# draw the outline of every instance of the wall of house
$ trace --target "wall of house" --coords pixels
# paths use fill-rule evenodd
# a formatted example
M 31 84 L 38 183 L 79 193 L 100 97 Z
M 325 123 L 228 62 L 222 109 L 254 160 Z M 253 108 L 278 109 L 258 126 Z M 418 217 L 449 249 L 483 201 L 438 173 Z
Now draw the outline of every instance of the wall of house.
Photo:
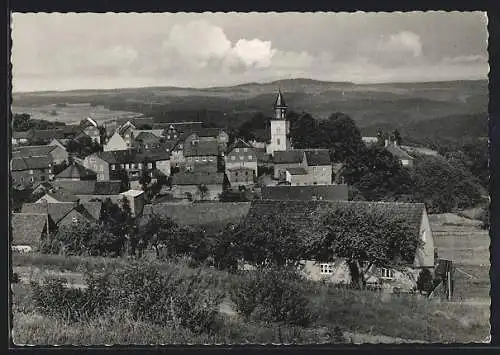
M 432 231 L 426 210 L 424 209 L 422 216 L 422 220 L 420 230 L 420 235 L 424 243 L 423 247 L 417 250 L 415 257 L 414 266 L 420 268 L 426 267 L 431 268 L 435 267 L 434 252 L 434 241 Z
M 22 184 L 23 186 L 27 186 L 41 182 L 48 181 L 52 179 L 51 169 L 47 168 L 48 169 L 38 169 L 15 171 L 11 171 L 12 181 L 13 184 Z
M 110 151 L 123 150 L 128 149 L 128 147 L 125 141 L 118 133 L 114 133 L 108 141 L 103 147 L 104 152 L 105 151 Z
M 254 175 L 253 170 L 230 170 L 226 172 L 226 174 L 231 185 L 231 187 L 246 186 L 250 186 L 254 184 L 256 175 Z
M 182 198 L 182 199 L 186 198 L 186 194 L 188 193 L 192 194 L 193 200 L 200 200 L 201 198 L 199 192 L 198 185 L 175 185 L 172 189 L 172 193 L 174 198 Z M 207 185 L 208 192 L 204 200 L 218 200 L 219 196 L 222 192 L 222 185 Z
M 217 156 L 191 156 L 185 158 L 185 163 L 184 168 L 187 170 L 192 171 L 215 172 L 217 172 Z
M 290 175 L 290 180 L 291 186 L 306 186 L 313 185 L 313 181 L 312 177 L 308 174 L 300 174 L 298 175 Z
M 181 168 L 184 166 L 186 160 L 185 159 L 182 148 L 181 150 L 173 150 L 171 153 L 170 161 L 171 167 L 176 167 L 177 165 L 180 169 Z
M 59 146 L 56 146 L 50 153 L 50 155 L 51 159 L 54 164 L 59 164 L 63 162 L 64 161 L 68 161 L 68 152 L 63 148 Z
M 290 168 L 297 168 L 301 167 L 307 169 L 307 165 L 305 159 L 302 162 L 298 163 L 290 163 L 274 164 L 274 179 L 279 179 L 280 174 L 281 172 Z
M 170 176 L 171 174 L 171 164 L 170 160 L 164 160 L 160 161 L 156 161 L 156 168 L 167 176 Z
M 83 163 L 84 167 L 93 171 L 97 174 L 97 180 L 99 181 L 106 180 L 110 180 L 110 168 L 109 163 L 100 158 L 95 155 L 90 155 L 84 159 Z
M 226 170 L 230 169 L 243 168 L 249 168 L 254 170 L 257 176 L 257 156 L 254 150 L 250 148 L 235 148 L 225 156 L 225 166 Z
M 271 120 L 271 142 L 266 146 L 266 150 L 267 154 L 272 154 L 276 151 L 281 150 L 288 150 L 291 148 L 289 139 L 286 137 L 289 132 L 289 122 L 285 120 Z
M 400 159 L 401 163 L 404 167 L 412 167 L 413 165 L 413 160 L 411 159 Z
M 326 165 L 324 166 L 308 166 L 307 168 L 308 174 L 310 181 L 311 186 L 315 183 L 318 185 L 328 185 L 332 184 L 332 169 L 331 165 Z

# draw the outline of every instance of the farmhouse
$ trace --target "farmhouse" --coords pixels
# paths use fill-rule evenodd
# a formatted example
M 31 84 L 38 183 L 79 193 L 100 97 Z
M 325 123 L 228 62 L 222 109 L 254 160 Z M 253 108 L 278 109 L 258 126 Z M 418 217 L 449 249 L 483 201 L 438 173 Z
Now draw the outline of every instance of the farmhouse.
M 68 153 L 65 148 L 57 145 L 33 145 L 31 146 L 25 146 L 15 147 L 12 152 L 12 157 L 23 157 L 27 158 L 40 157 L 47 157 L 52 164 L 59 164 L 64 161 L 68 161 Z
M 31 186 L 36 185 L 40 182 L 48 181 L 53 178 L 52 169 L 52 164 L 48 157 L 13 157 L 11 161 L 11 169 L 12 185 L 24 188 Z
M 185 141 L 183 147 L 183 156 L 185 160 L 185 170 L 187 171 L 216 173 L 218 170 L 219 144 L 215 138 L 201 139 L 195 134 L 191 134 Z
M 227 153 L 224 158 L 225 162 L 226 175 L 228 170 L 233 170 L 237 168 L 244 168 L 252 170 L 254 176 L 257 176 L 257 154 L 252 146 L 248 143 L 241 139 L 238 139 L 228 148 Z
M 76 137 L 76 139 L 80 138 L 83 135 L 89 136 L 91 140 L 99 144 L 101 144 L 101 132 L 100 127 L 96 121 L 90 117 L 88 117 L 83 120 L 82 120 L 77 128 L 75 128 L 75 131 L 79 131 L 79 132 Z
M 396 270 L 391 268 L 377 267 L 373 266 L 369 271 L 371 282 L 386 283 L 389 287 L 412 288 L 416 281 L 416 276 L 421 268 L 428 268 L 433 269 L 435 264 L 434 245 L 432 233 L 424 203 L 416 203 L 362 202 L 346 201 L 308 201 L 254 200 L 243 224 L 251 224 L 260 223 L 266 215 L 279 213 L 290 224 L 296 226 L 304 238 L 308 238 L 317 231 L 317 218 L 331 210 L 354 207 L 361 210 L 382 209 L 388 213 L 403 217 L 410 224 L 412 232 L 419 236 L 424 245 L 416 250 L 413 263 L 407 265 L 406 271 Z M 350 275 L 346 270 L 345 261 L 332 255 L 330 260 L 312 260 L 304 261 L 304 271 L 312 280 L 319 280 L 323 279 L 335 283 L 350 282 Z
M 172 175 L 172 193 L 174 198 L 193 200 L 218 200 L 223 189 L 224 175 L 223 173 L 209 172 L 182 172 Z

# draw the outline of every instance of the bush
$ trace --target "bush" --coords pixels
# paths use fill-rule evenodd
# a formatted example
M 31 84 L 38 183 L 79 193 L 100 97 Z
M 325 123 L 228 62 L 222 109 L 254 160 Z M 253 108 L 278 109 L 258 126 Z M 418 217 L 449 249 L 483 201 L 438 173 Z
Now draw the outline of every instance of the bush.
M 422 292 L 422 291 L 426 293 L 431 293 L 434 288 L 433 278 L 431 273 L 428 268 L 423 268 L 420 272 L 417 279 L 417 290 Z
M 286 269 L 267 268 L 250 272 L 241 276 L 239 280 L 233 284 L 230 293 L 231 299 L 235 303 L 237 312 L 248 319 L 270 322 L 282 322 L 295 325 L 306 326 L 312 322 L 315 318 L 310 308 L 308 299 L 306 295 L 305 284 L 301 277 L 296 270 Z

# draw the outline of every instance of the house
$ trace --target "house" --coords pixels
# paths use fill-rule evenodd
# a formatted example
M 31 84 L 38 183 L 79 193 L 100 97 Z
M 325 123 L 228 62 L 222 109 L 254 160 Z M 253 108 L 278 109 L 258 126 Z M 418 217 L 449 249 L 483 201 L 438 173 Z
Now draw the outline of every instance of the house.
M 124 199 L 123 198 L 127 199 L 130 207 L 132 216 L 139 216 L 142 214 L 144 205 L 145 205 L 144 191 L 140 190 L 131 190 L 133 189 L 120 193 L 120 195 L 122 200 Z
M 262 223 L 263 217 L 279 213 L 284 220 L 291 225 L 295 226 L 306 240 L 316 235 L 321 225 L 317 223 L 321 216 L 335 209 L 355 208 L 359 210 L 382 209 L 388 213 L 404 218 L 410 227 L 410 231 L 422 240 L 423 245 L 416 250 L 413 262 L 408 264 L 405 270 L 395 270 L 389 267 L 377 267 L 373 266 L 368 270 L 369 282 L 380 283 L 390 290 L 396 287 L 406 289 L 414 288 L 419 271 L 423 268 L 433 269 L 435 264 L 434 245 L 433 237 L 424 203 L 401 203 L 379 202 L 349 201 L 334 201 L 262 200 L 254 200 L 243 223 L 248 224 Z M 347 271 L 345 260 L 332 254 L 330 260 L 307 260 L 303 262 L 305 274 L 313 280 L 323 280 L 334 283 L 350 282 L 350 275 Z
M 138 180 L 142 173 L 143 169 L 147 169 L 150 173 L 154 170 L 159 170 L 166 176 L 170 176 L 170 153 L 162 148 L 157 148 L 143 151 L 131 150 L 112 151 L 108 151 L 90 155 L 84 159 L 84 166 L 88 169 L 92 170 L 97 173 L 97 180 L 119 180 L 119 172 L 124 170 L 128 173 L 129 180 Z
M 274 116 L 272 120 L 270 126 L 270 141 L 266 148 L 266 153 L 274 156 L 274 151 L 285 151 L 291 149 L 291 144 L 289 135 L 290 133 L 290 122 L 286 118 L 287 105 L 286 104 L 283 95 L 280 90 L 279 90 L 273 106 L 274 110 Z
M 233 168 L 226 169 L 226 175 L 231 188 L 235 188 L 244 187 L 248 188 L 254 185 L 257 177 L 254 169 L 246 167 L 235 167 Z
M 303 150 L 287 150 L 285 151 L 274 151 L 273 159 L 274 165 L 274 179 L 279 179 L 285 172 L 287 170 L 291 168 L 300 168 L 304 169 L 307 174 L 307 163 L 306 156 Z
M 68 181 L 97 180 L 97 174 L 93 171 L 77 163 L 73 163 L 61 172 L 55 176 L 55 179 L 61 181 L 63 180 Z
M 200 141 L 206 140 L 216 139 L 219 150 L 219 153 L 223 153 L 226 151 L 229 140 L 229 136 L 223 129 L 217 128 L 199 128 L 201 129 L 191 130 L 191 134 L 195 135 Z
M 77 196 L 70 192 L 60 188 L 56 189 L 52 189 L 46 192 L 44 196 L 42 196 L 38 201 L 37 199 L 36 203 L 46 203 L 44 202 L 53 203 L 57 203 L 61 202 L 68 203 L 74 203 L 75 205 L 78 203 L 79 199 Z
M 397 158 L 401 163 L 403 167 L 412 167 L 414 163 L 414 158 L 408 154 L 405 150 L 401 149 L 395 141 L 387 140 L 385 142 L 385 149 Z
M 13 250 L 21 248 L 24 250 L 30 251 L 38 246 L 43 237 L 47 232 L 47 223 L 48 221 L 47 214 L 41 213 L 11 213 L 11 246 Z
M 49 202 L 50 203 L 25 203 L 22 207 L 21 213 L 27 213 L 48 214 L 54 225 L 58 227 L 85 220 L 95 222 L 101 219 L 102 202 L 89 202 L 78 204 L 70 202 L 57 202 L 53 203 Z
M 151 132 L 147 131 L 141 131 L 135 136 L 134 141 L 134 147 L 136 147 L 140 149 L 145 149 L 156 148 L 160 147 L 160 146 L 162 142 L 161 137 L 158 136 Z
M 174 198 L 193 200 L 218 200 L 223 189 L 224 175 L 223 173 L 209 172 L 180 172 L 172 175 L 172 193 Z
M 112 136 L 111 136 L 103 147 L 103 152 L 125 150 L 131 148 L 131 143 L 127 142 L 120 134 L 118 131 L 115 131 Z
M 29 144 L 34 145 L 45 145 L 53 141 L 53 139 L 64 140 L 68 141 L 76 138 L 79 133 L 78 126 L 72 125 L 67 125 L 60 128 L 47 129 L 47 130 L 32 129 L 30 132 Z
M 305 168 L 301 167 L 290 167 L 281 172 L 280 179 L 279 183 L 293 186 L 306 185 L 311 185 L 309 182 L 310 178 L 308 172 Z
M 378 144 L 379 140 L 379 138 L 377 137 L 368 136 L 364 136 L 363 135 L 362 140 L 365 144 L 365 145 L 370 146 Z
M 214 172 L 213 173 L 218 171 L 219 144 L 215 138 L 207 138 L 201 139 L 195 134 L 191 134 L 184 142 L 183 148 L 184 168 L 187 171 Z
M 305 149 L 304 151 L 306 156 L 307 168 L 308 176 L 310 177 L 309 184 L 316 185 L 328 185 L 332 184 L 332 164 L 330 156 L 330 153 L 328 149 Z
M 227 153 L 224 158 L 225 162 L 226 175 L 229 170 L 235 171 L 235 169 L 244 168 L 249 169 L 253 171 L 253 175 L 257 176 L 257 154 L 254 148 L 250 144 L 246 142 L 241 139 L 237 139 L 227 150 Z
M 344 184 L 337 184 L 335 185 L 319 185 L 297 186 L 289 186 L 285 185 L 273 186 L 263 186 L 261 189 L 262 199 L 277 200 L 301 200 L 305 201 L 312 200 L 323 200 L 334 201 L 341 200 L 348 201 L 348 187 Z
M 22 145 L 27 144 L 29 143 L 30 133 L 29 131 L 24 132 L 20 132 L 14 131 L 12 133 L 12 140 L 11 138 L 12 144 L 13 146 L 18 145 Z
M 101 132 L 100 127 L 96 121 L 90 117 L 88 117 L 81 121 L 79 127 L 76 129 L 79 130 L 84 134 L 91 138 L 95 143 L 101 144 Z
M 37 157 L 47 157 L 53 165 L 60 164 L 65 161 L 68 161 L 68 153 L 65 148 L 57 145 L 32 145 L 28 146 L 22 146 L 14 147 L 12 151 L 12 157 L 24 157 L 28 158 Z
M 13 157 L 10 164 L 11 168 L 12 185 L 24 188 L 36 185 L 40 182 L 50 181 L 53 177 L 52 170 L 52 164 L 48 157 Z

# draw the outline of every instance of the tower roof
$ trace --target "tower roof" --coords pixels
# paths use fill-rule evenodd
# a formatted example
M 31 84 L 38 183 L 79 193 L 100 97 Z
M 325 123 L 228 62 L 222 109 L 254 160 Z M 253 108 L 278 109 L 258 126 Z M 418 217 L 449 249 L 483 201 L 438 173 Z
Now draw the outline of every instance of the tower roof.
M 279 90 L 276 98 L 274 104 L 274 108 L 283 107 L 287 107 L 287 106 L 282 93 L 281 90 Z

